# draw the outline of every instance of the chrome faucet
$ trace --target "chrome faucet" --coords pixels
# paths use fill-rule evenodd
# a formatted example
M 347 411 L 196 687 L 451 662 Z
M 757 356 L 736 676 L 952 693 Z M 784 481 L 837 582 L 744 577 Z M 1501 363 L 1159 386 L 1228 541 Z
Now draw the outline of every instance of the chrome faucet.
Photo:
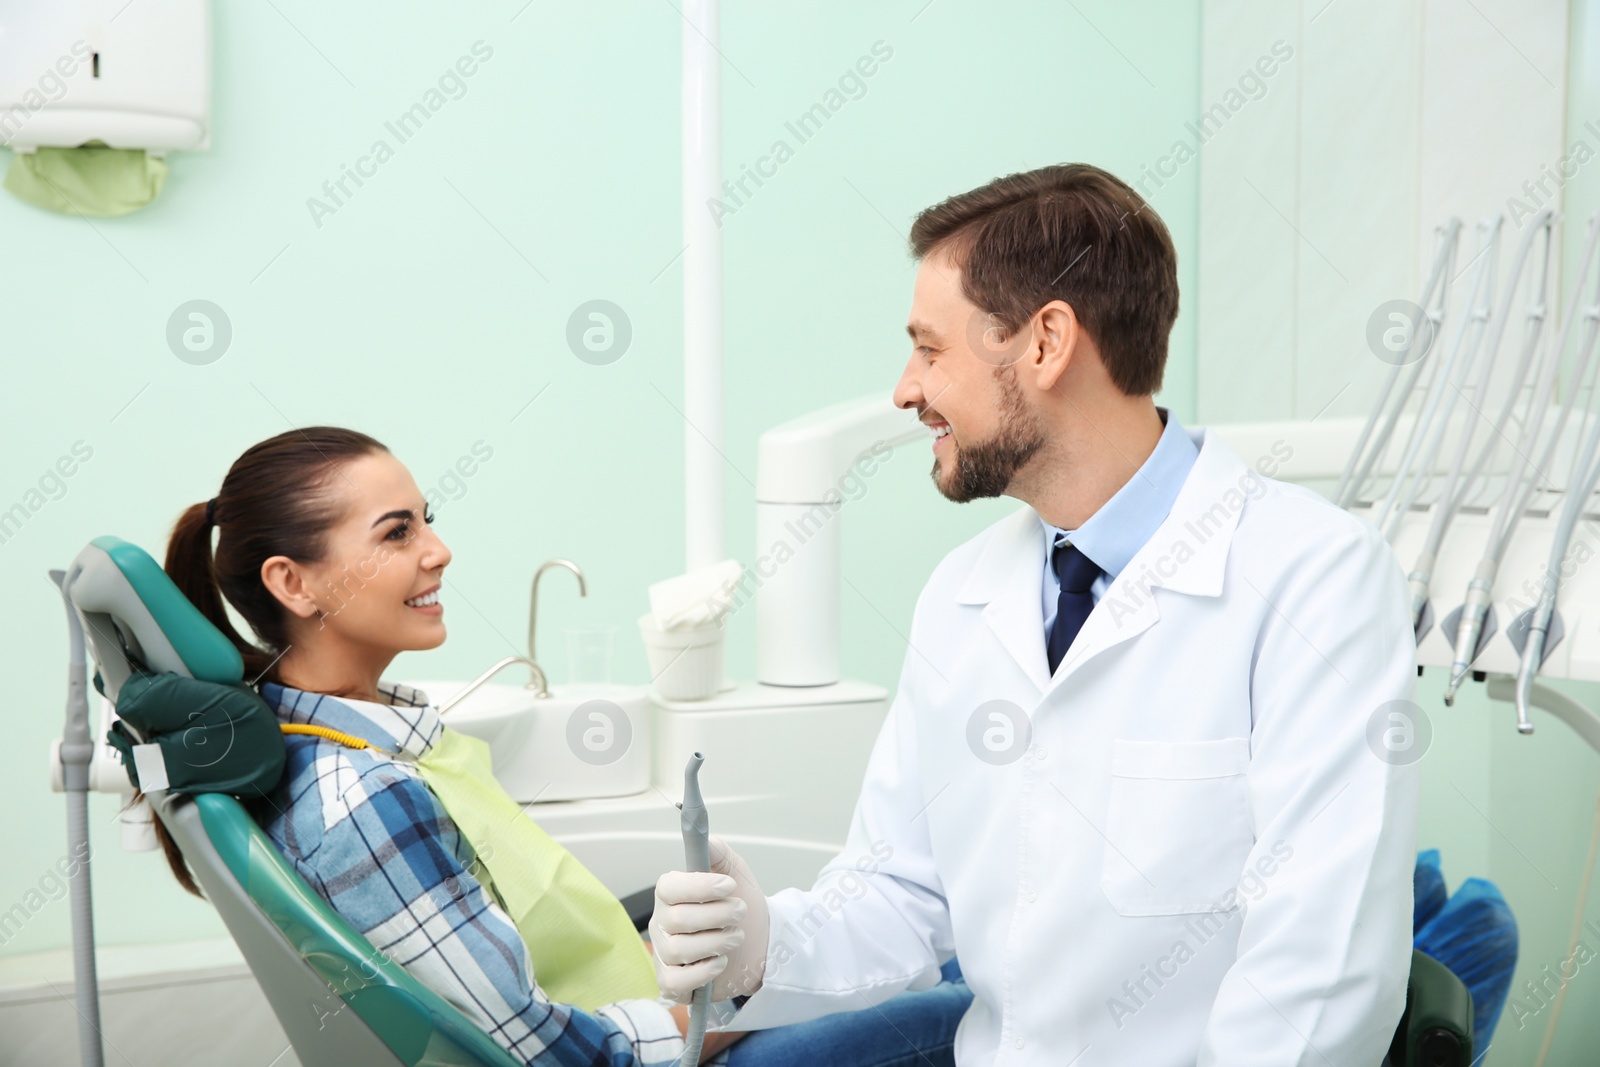
M 577 564 L 565 559 L 552 559 L 541 564 L 534 574 L 531 587 L 528 632 L 528 659 L 531 666 L 537 664 L 536 640 L 537 600 L 540 579 L 545 572 L 554 567 L 563 567 L 571 571 L 577 578 L 579 586 L 580 596 L 587 596 L 586 581 L 583 573 Z M 535 667 L 538 683 L 535 687 L 539 698 L 549 697 L 543 670 Z
M 577 564 L 565 559 L 553 559 L 541 564 L 533 576 L 531 588 L 528 633 L 528 652 L 527 656 L 515 655 L 504 658 L 443 704 L 438 711 L 441 716 L 505 668 L 514 664 L 524 664 L 530 669 L 530 680 L 526 688 L 534 689 L 536 699 L 550 698 L 546 675 L 537 662 L 536 645 L 537 600 L 540 577 L 551 567 L 563 567 L 573 572 L 578 579 L 580 595 L 587 597 L 586 581 L 583 573 Z

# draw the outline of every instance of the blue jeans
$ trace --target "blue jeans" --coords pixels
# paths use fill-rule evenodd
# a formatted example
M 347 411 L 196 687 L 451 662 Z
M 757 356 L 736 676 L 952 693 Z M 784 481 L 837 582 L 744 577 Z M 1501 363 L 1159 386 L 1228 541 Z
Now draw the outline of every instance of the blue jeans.
M 955 957 L 941 968 L 943 981 L 931 989 L 902 993 L 875 1007 L 833 1014 L 810 1021 L 753 1032 L 728 1048 L 728 1067 L 902 1067 L 953 1067 L 953 1043 L 956 1029 L 972 998 Z

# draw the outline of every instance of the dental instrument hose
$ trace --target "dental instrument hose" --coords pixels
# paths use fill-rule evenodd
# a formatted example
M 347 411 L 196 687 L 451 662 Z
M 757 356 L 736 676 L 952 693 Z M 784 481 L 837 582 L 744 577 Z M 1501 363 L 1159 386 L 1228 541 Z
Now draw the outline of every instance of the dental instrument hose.
M 1460 610 L 1454 652 L 1444 693 L 1445 706 L 1453 706 L 1454 698 L 1478 654 L 1501 560 L 1520 518 L 1554 455 L 1578 391 L 1574 389 L 1562 406 L 1540 459 L 1535 463 L 1524 487 L 1524 472 L 1530 465 L 1528 454 L 1536 450 L 1553 389 L 1580 305 L 1582 293 L 1600 241 L 1600 214 L 1591 217 L 1578 276 L 1557 339 L 1546 352 L 1523 431 L 1513 451 L 1513 457 L 1488 540 Z M 1586 313 L 1585 335 L 1571 381 L 1580 382 L 1586 378 L 1595 340 L 1595 319 Z
M 1547 207 L 1537 215 L 1519 243 L 1502 302 L 1491 318 L 1492 333 L 1472 392 L 1474 408 L 1487 396 L 1491 374 L 1496 367 L 1501 340 L 1510 316 L 1511 308 L 1535 238 L 1543 235 L 1544 249 L 1537 278 L 1531 278 L 1522 341 L 1503 404 L 1469 470 L 1462 474 L 1481 420 L 1468 417 L 1454 460 L 1434 511 L 1427 535 L 1408 578 L 1413 596 L 1413 627 L 1419 627 L 1429 598 L 1432 573 L 1442 541 L 1453 519 L 1477 487 L 1487 460 L 1504 437 L 1516 398 L 1520 395 L 1545 322 L 1552 239 L 1553 212 Z
M 1519 733 L 1531 734 L 1534 729 L 1528 714 L 1533 684 L 1544 657 L 1563 565 L 1574 529 L 1600 478 L 1600 414 L 1590 412 L 1590 427 L 1585 435 L 1581 454 L 1575 458 L 1568 480 L 1566 495 L 1551 544 L 1545 571 L 1541 578 L 1539 599 L 1529 616 L 1529 624 L 1518 668 L 1515 698 Z M 1596 284 L 1595 298 L 1585 313 L 1591 322 L 1583 343 L 1592 348 L 1596 340 L 1595 320 L 1600 317 L 1600 283 Z
M 686 765 L 683 801 L 678 806 L 681 812 L 680 823 L 685 848 L 686 870 L 692 872 L 710 872 L 708 816 L 698 782 L 698 773 L 703 761 L 702 753 L 695 751 Z M 709 981 L 693 993 L 684 1048 L 678 1067 L 698 1067 L 707 1021 L 713 982 Z
M 1415 421 L 1387 493 L 1372 514 L 1374 524 L 1383 530 L 1391 514 L 1394 520 L 1385 533 L 1392 540 L 1400 522 L 1425 481 L 1430 479 L 1434 459 L 1453 411 L 1455 401 L 1476 358 L 1483 336 L 1483 327 L 1491 318 L 1500 228 L 1504 217 L 1496 214 L 1491 225 L 1487 220 L 1478 226 L 1481 250 L 1475 258 L 1478 264 L 1460 327 L 1444 361 L 1432 378 L 1419 417 Z M 1420 473 L 1412 475 L 1420 460 Z M 1452 378 L 1459 373 L 1460 383 Z
M 1430 324 L 1428 334 L 1422 334 L 1420 321 L 1408 336 L 1403 359 L 1393 364 L 1390 374 L 1348 460 L 1332 499 L 1340 507 L 1349 508 L 1361 491 L 1374 465 L 1386 449 L 1402 410 L 1425 366 L 1432 367 L 1435 362 L 1428 359 L 1438 332 L 1443 326 L 1449 286 L 1439 283 L 1452 274 L 1461 225 L 1461 219 L 1452 217 L 1442 230 L 1438 249 L 1420 303 Z M 1373 431 L 1384 412 L 1396 384 L 1403 374 L 1406 381 L 1374 441 Z M 1425 338 L 1423 354 L 1410 358 L 1420 338 Z
M 1545 571 L 1541 579 L 1539 599 L 1529 615 L 1528 629 L 1520 658 L 1514 696 L 1519 733 L 1530 734 L 1535 731 L 1528 713 L 1534 683 L 1544 657 L 1558 590 L 1560 574 L 1575 526 L 1600 477 L 1600 464 L 1595 463 L 1596 448 L 1600 445 L 1600 419 L 1596 419 L 1584 445 L 1584 451 L 1570 475 L 1567 493 L 1553 538 Z

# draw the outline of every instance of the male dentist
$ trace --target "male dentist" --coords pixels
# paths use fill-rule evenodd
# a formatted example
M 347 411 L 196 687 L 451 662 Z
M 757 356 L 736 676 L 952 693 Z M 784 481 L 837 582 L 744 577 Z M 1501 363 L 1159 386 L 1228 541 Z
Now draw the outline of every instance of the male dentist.
M 1075 163 L 1007 176 L 921 212 L 910 233 L 918 268 L 909 325 L 913 349 L 894 395 L 933 431 L 934 484 L 951 501 L 1008 495 L 1026 505 L 947 554 L 917 601 L 897 693 L 874 747 L 844 851 L 824 868 L 814 888 L 763 895 L 745 862 L 718 840 L 713 874 L 669 873 L 660 878 L 651 930 L 662 993 L 680 1002 L 714 978 L 713 998 L 741 1005 L 723 1029 L 758 1029 L 866 1007 L 939 981 L 941 963 L 956 955 L 974 996 L 955 1039 L 957 1065 L 1378 1067 L 1402 1013 L 1411 951 L 1417 776 L 1411 753 L 1384 745 L 1414 717 L 1415 653 L 1404 574 L 1379 532 L 1309 490 L 1268 478 L 1292 452 L 1285 444 L 1246 462 L 1209 431 L 1190 431 L 1155 403 L 1178 305 L 1175 253 L 1165 225 L 1128 185 L 1100 169 Z

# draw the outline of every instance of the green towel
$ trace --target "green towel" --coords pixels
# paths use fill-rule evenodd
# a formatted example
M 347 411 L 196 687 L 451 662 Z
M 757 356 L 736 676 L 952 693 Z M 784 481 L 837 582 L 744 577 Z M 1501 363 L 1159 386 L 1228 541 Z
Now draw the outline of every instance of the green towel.
M 476 852 L 479 862 L 473 874 L 511 916 L 528 948 L 536 982 L 553 1001 L 576 1005 L 586 1011 L 620 1000 L 660 997 L 652 959 L 619 900 L 564 847 L 549 836 L 508 796 L 493 775 L 488 745 L 482 740 L 446 727 L 435 745 L 415 763 L 419 773 Z
M 116 149 L 95 141 L 77 148 L 41 147 L 32 153 L 17 153 L 4 179 L 5 188 L 24 201 L 46 209 L 72 215 L 108 217 L 128 214 L 152 202 L 164 186 L 168 170 L 166 163 L 141 149 Z

